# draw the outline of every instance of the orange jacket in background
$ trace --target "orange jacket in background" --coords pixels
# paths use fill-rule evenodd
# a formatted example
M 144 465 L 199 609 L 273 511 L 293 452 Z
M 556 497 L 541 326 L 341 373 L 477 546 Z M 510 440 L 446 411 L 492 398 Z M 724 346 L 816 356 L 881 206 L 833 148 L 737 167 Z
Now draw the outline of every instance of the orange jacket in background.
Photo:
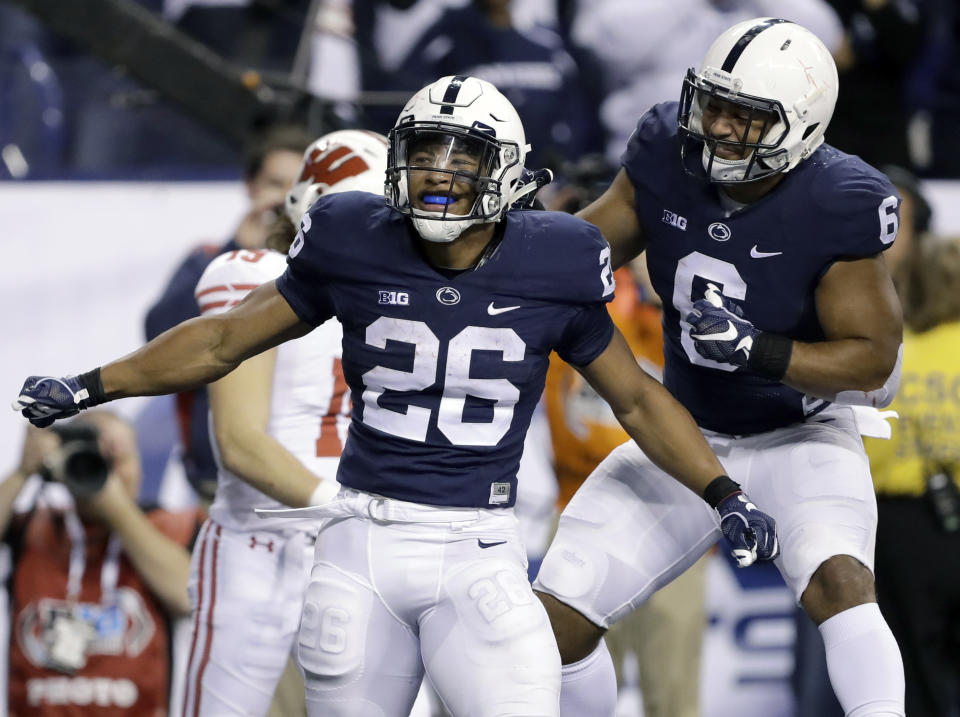
M 589 474 L 612 449 L 626 441 L 628 437 L 617 421 L 608 405 L 586 382 L 580 374 L 556 355 L 552 353 L 545 388 L 545 400 L 553 447 L 556 473 L 559 486 L 558 506 L 562 509 Z M 608 308 L 613 321 L 623 334 L 642 367 L 659 378 L 663 367 L 663 344 L 660 308 L 641 302 L 638 288 L 628 268 L 624 267 L 616 271 L 616 295 Z

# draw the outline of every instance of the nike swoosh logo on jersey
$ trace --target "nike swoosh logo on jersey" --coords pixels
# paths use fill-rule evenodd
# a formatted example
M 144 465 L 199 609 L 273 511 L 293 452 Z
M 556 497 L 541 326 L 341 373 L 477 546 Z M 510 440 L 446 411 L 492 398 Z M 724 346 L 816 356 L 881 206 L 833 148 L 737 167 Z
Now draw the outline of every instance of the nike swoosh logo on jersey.
M 508 541 L 485 542 L 480 539 L 477 540 L 479 548 L 484 549 L 504 544 Z
M 728 326 L 727 330 L 721 333 L 716 333 L 705 335 L 695 335 L 691 333 L 691 337 L 698 340 L 729 341 L 735 339 L 739 335 L 732 322 L 728 321 Z
M 782 255 L 783 253 L 782 251 L 776 252 L 763 252 L 759 251 L 757 245 L 755 245 L 751 248 L 750 255 L 752 258 L 759 259 Z
M 489 315 L 493 316 L 521 308 L 519 305 L 515 306 L 495 307 L 493 302 L 491 301 L 487 308 L 487 311 Z

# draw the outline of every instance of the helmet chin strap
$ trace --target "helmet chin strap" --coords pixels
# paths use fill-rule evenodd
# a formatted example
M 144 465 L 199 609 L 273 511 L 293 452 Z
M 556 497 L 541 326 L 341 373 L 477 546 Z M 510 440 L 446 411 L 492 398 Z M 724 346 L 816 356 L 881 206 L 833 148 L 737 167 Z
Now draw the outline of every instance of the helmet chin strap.
M 432 219 L 415 214 L 411 219 L 419 235 L 425 240 L 437 243 L 450 243 L 457 239 L 467 228 L 484 220 L 477 218 L 465 218 L 461 220 L 440 220 Z M 451 216 L 463 216 L 461 215 L 447 215 Z
M 702 153 L 702 163 L 704 170 L 709 172 L 711 181 L 722 183 L 727 182 L 739 182 L 744 181 L 747 170 L 751 160 L 751 154 L 742 159 L 730 160 L 724 159 L 712 154 L 709 148 L 705 142 Z

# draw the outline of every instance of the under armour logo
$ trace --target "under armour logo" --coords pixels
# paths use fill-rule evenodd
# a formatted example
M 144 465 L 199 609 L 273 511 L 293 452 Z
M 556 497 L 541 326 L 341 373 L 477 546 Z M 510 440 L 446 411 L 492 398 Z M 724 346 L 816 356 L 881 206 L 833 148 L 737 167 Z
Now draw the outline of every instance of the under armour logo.
M 274 542 L 272 539 L 265 542 L 261 542 L 257 540 L 256 536 L 250 536 L 250 549 L 255 549 L 257 545 L 265 546 L 267 550 L 272 553 L 274 548 Z

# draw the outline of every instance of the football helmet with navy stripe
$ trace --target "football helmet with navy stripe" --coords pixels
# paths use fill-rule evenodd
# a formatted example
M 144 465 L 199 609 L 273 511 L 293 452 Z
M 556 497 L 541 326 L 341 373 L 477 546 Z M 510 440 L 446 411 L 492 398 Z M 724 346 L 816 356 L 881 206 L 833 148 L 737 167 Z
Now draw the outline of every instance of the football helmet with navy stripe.
M 689 69 L 683 84 L 678 119 L 682 157 L 686 169 L 692 172 L 698 157 L 710 181 L 725 184 L 748 182 L 791 170 L 820 146 L 834 110 L 838 91 L 838 77 L 834 60 L 826 47 L 813 33 L 797 24 L 777 18 L 757 18 L 736 24 L 720 35 L 709 48 L 699 70 Z M 721 135 L 705 130 L 705 113 L 728 111 L 744 126 L 755 130 Z
M 519 115 L 506 97 L 491 83 L 471 76 L 447 76 L 436 81 L 416 93 L 407 103 L 389 134 L 387 181 L 388 199 L 395 208 L 409 216 L 421 237 L 429 241 L 446 243 L 456 240 L 470 225 L 498 221 L 521 189 L 525 156 L 529 150 Z

